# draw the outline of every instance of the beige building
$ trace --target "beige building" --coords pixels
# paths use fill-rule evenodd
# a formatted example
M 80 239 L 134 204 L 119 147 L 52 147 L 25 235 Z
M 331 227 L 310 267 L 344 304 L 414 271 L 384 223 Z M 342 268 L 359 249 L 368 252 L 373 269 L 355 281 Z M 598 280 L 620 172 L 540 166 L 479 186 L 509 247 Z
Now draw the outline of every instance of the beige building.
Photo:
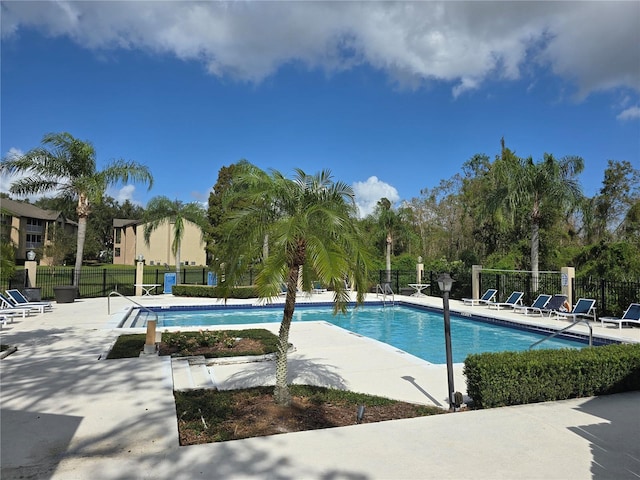
M 36 258 L 42 266 L 52 264 L 52 258 L 46 256 L 45 247 L 53 242 L 54 233 L 57 228 L 63 228 L 68 234 L 77 235 L 77 223 L 66 219 L 59 211 L 44 210 L 28 203 L 2 198 L 0 202 L 2 237 L 8 239 L 16 249 L 15 259 L 17 264 L 23 264 L 27 256 L 27 252 L 32 251 L 36 253 Z
M 144 224 L 138 220 L 114 219 L 113 224 L 114 229 L 113 264 L 132 265 L 141 254 L 147 265 L 175 265 L 176 261 L 171 248 L 173 237 L 173 224 L 167 223 L 161 225 L 151 233 L 149 244 L 144 241 Z M 201 266 L 206 266 L 206 251 L 200 228 L 192 222 L 185 221 L 185 231 L 180 250 L 180 265 Z

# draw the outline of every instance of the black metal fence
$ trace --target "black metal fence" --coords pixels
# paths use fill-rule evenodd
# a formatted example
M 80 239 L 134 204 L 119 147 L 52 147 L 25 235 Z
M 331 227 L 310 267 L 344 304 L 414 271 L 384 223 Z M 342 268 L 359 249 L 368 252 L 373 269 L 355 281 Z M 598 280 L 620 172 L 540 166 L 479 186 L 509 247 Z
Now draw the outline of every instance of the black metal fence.
M 573 282 L 572 287 L 573 297 L 570 303 L 575 304 L 579 298 L 596 299 L 596 310 L 598 316 L 620 316 L 630 304 L 640 302 L 640 282 L 630 282 L 612 281 L 604 279 L 576 278 Z M 561 276 L 559 272 L 540 272 L 537 277 L 533 277 L 531 272 L 487 272 L 483 271 L 480 275 L 480 288 L 481 294 L 489 288 L 494 288 L 498 290 L 498 300 L 503 301 L 514 291 L 524 291 L 523 304 L 531 304 L 540 293 L 558 294 L 562 291 Z
M 410 294 L 416 291 L 408 285 L 417 283 L 416 270 L 392 270 L 389 272 L 380 269 L 378 283 L 382 285 L 389 282 L 393 292 L 402 294 L 405 293 Z M 452 275 L 455 281 L 453 284 L 450 296 L 452 298 L 459 299 L 469 297 L 471 293 L 471 274 L 458 273 Z M 422 292 L 431 296 L 443 296 L 438 286 L 437 279 L 441 272 L 428 271 L 424 271 L 422 277 L 422 283 L 430 285 Z
M 636 282 L 611 281 L 603 279 L 578 278 L 575 279 L 573 291 L 574 296 L 573 303 L 579 298 L 587 298 L 596 300 L 596 309 L 599 316 L 611 316 L 620 317 L 630 304 L 640 302 L 640 281 Z
M 78 287 L 80 298 L 86 298 L 107 296 L 110 292 L 115 291 L 128 296 L 135 294 L 136 273 L 135 267 L 112 268 L 98 267 L 83 267 L 79 278 Z M 37 267 L 36 280 L 37 285 L 29 285 L 25 269 L 18 269 L 11 278 L 5 281 L 1 286 L 2 291 L 12 288 L 22 289 L 26 287 L 39 287 L 41 298 L 46 299 L 54 298 L 53 286 L 73 285 L 74 267 L 70 266 L 40 266 Z M 179 283 L 204 285 L 208 283 L 209 268 L 204 267 L 187 267 L 181 269 Z M 159 293 L 163 291 L 165 273 L 174 273 L 164 268 L 155 268 L 145 267 L 142 283 L 160 285 L 155 293 Z M 251 282 L 254 276 L 249 275 L 247 280 Z
M 493 272 L 482 271 L 480 274 L 480 292 L 481 296 L 489 287 L 498 290 L 497 301 L 505 301 L 513 291 L 524 292 L 523 303 L 528 306 L 534 301 L 539 294 L 557 294 L 561 293 L 561 277 L 559 272 L 539 272 L 535 278 L 531 272 L 505 271 Z

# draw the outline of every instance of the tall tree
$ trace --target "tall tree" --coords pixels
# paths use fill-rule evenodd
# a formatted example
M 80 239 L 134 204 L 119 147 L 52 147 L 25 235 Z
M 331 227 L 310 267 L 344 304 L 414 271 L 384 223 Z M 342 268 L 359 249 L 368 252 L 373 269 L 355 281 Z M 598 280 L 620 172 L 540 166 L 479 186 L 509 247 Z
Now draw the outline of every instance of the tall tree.
M 96 153 L 92 143 L 74 138 L 70 133 L 62 132 L 43 135 L 42 146 L 34 148 L 23 155 L 5 158 L 0 165 L 0 172 L 12 174 L 20 173 L 26 176 L 14 182 L 10 188 L 11 192 L 23 196 L 55 191 L 56 196 L 75 200 L 78 220 L 77 249 L 74 276 L 74 285 L 78 285 L 83 257 L 83 252 L 87 229 L 87 220 L 91 212 L 92 205 L 101 202 L 106 189 L 121 182 L 126 183 L 130 181 L 147 183 L 151 189 L 153 179 L 148 167 L 132 161 L 116 160 L 99 172 L 96 167 Z
M 225 226 L 226 233 L 221 246 L 221 254 L 225 264 L 225 279 L 220 286 L 225 297 L 235 282 L 249 266 L 251 261 L 261 257 L 265 235 L 270 239 L 270 253 L 255 281 L 259 297 L 266 298 L 277 296 L 286 283 L 286 296 L 280 328 L 276 367 L 275 402 L 288 407 L 291 401 L 287 377 L 288 370 L 287 361 L 289 331 L 294 312 L 299 280 L 303 291 L 311 292 L 314 281 L 320 281 L 334 291 L 334 312 L 344 311 L 350 296 L 345 284 L 345 277 L 349 276 L 357 291 L 357 302 L 363 302 L 367 286 L 366 277 L 368 261 L 355 220 L 356 208 L 352 188 L 341 182 L 334 182 L 328 169 L 312 176 L 298 169 L 294 179 L 288 179 L 275 170 L 270 175 L 249 163 L 237 171 L 225 201 L 231 211 Z M 239 198 L 245 199 L 240 207 Z
M 502 153 L 492 166 L 492 173 L 496 181 L 496 188 L 489 196 L 487 204 L 493 213 L 505 214 L 513 224 L 518 215 L 526 212 L 531 230 L 530 247 L 530 256 L 532 275 L 535 282 L 538 277 L 540 225 L 545 212 L 575 206 L 582 200 L 582 193 L 577 177 L 585 165 L 581 157 L 569 156 L 557 160 L 550 154 L 545 154 L 541 163 L 534 163 L 531 157 L 524 159 L 518 157 L 506 147 L 502 138 Z
M 390 284 L 391 282 L 391 257 L 393 248 L 394 234 L 394 230 L 397 228 L 400 221 L 397 214 L 392 208 L 391 202 L 387 198 L 383 198 L 378 201 L 375 212 L 380 228 L 383 229 L 385 236 L 385 254 L 386 276 L 386 282 Z
M 181 245 L 185 232 L 185 221 L 192 222 L 200 228 L 201 232 L 201 238 L 204 238 L 204 234 L 209 224 L 207 220 L 206 212 L 200 203 L 195 202 L 185 203 L 179 200 L 171 200 L 165 196 L 158 196 L 151 199 L 148 203 L 142 220 L 145 224 L 143 233 L 145 242 L 149 246 L 151 233 L 162 225 L 168 224 L 172 226 L 172 242 L 171 247 L 176 263 L 176 268 L 177 278 L 180 279 L 180 255 Z

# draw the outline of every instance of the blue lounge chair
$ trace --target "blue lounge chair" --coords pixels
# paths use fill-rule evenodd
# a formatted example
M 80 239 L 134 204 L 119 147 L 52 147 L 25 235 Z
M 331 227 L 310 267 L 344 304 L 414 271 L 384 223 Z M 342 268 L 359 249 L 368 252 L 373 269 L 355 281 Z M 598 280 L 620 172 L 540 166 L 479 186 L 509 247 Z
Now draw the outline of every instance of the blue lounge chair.
M 321 282 L 317 281 L 313 283 L 313 287 L 312 292 L 315 293 L 320 293 L 327 292 L 327 289 L 322 286 Z
M 505 302 L 490 302 L 487 304 L 489 308 L 495 308 L 499 310 L 503 307 L 508 308 L 512 308 L 517 305 L 521 305 L 522 301 L 522 298 L 524 294 L 523 292 L 518 292 L 514 291 L 508 298 Z
M 621 318 L 609 317 L 600 317 L 601 325 L 604 326 L 604 323 L 614 323 L 618 325 L 619 329 L 623 329 L 622 328 L 623 323 L 630 324 L 640 325 L 640 303 L 631 303 L 627 309 L 624 313 Z
M 31 302 L 26 299 L 19 291 L 14 289 L 15 290 L 6 290 L 7 295 L 5 296 L 0 294 L 0 295 L 4 302 L 7 302 L 11 305 L 20 308 L 28 308 L 32 310 L 36 310 L 41 313 L 43 313 L 47 310 L 52 308 L 51 302 Z
M 542 315 L 544 309 L 553 296 L 545 294 L 540 294 L 536 299 L 530 306 L 522 305 L 517 305 L 513 307 L 514 311 L 520 313 L 524 313 L 525 315 L 532 314 L 538 314 Z
M 571 311 L 567 312 L 557 311 L 556 316 L 557 319 L 564 318 L 575 321 L 579 318 L 583 317 L 588 318 L 592 318 L 595 322 L 596 318 L 596 315 L 594 306 L 596 301 L 595 299 L 588 299 L 580 298 Z
M 567 295 L 561 294 L 557 294 L 552 297 L 545 306 L 541 310 L 542 314 L 548 314 L 550 318 L 550 316 L 554 313 L 562 311 L 564 305 L 567 300 Z
M 477 305 L 483 304 L 487 304 L 490 302 L 494 301 L 495 297 L 497 293 L 497 289 L 488 289 L 479 299 L 475 299 L 463 298 L 462 300 L 464 304 L 468 304 L 472 306 Z
M 17 306 L 12 302 L 4 295 L 0 294 L 0 315 L 5 315 L 11 317 L 11 321 L 13 321 L 13 316 L 21 315 L 23 319 L 31 313 L 34 309 L 30 307 L 21 307 Z

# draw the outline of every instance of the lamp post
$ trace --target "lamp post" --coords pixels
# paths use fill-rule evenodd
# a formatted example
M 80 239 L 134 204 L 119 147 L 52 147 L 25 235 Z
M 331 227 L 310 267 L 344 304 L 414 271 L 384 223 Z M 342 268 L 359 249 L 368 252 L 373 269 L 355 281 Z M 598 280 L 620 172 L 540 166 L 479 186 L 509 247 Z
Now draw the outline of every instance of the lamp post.
M 449 302 L 449 295 L 454 281 L 447 272 L 439 275 L 437 280 L 440 289 L 443 293 L 444 330 L 445 336 L 446 358 L 448 385 L 448 396 L 450 409 L 455 409 L 454 392 L 453 366 L 452 357 L 450 321 Z

